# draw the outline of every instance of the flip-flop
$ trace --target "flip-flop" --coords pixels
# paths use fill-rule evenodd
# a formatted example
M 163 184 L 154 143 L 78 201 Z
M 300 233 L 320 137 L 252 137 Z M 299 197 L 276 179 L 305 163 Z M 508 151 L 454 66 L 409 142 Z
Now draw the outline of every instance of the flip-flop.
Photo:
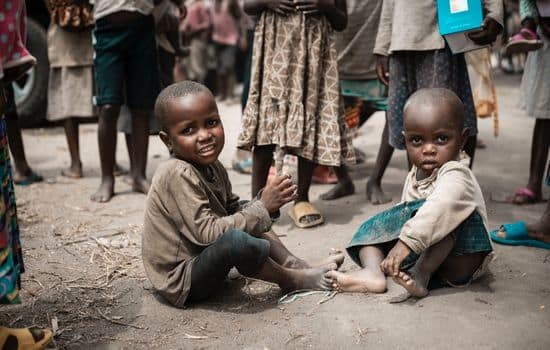
M 31 328 L 22 328 L 16 329 L 14 328 L 0 327 L 0 345 L 3 349 L 12 346 L 16 349 L 41 350 L 45 349 L 47 345 L 51 342 L 53 335 L 52 331 L 47 329 Z
M 544 201 L 542 198 L 537 198 L 536 194 L 528 188 L 523 187 L 518 189 L 517 189 L 515 193 L 511 196 L 508 194 L 496 193 L 492 193 L 490 197 L 492 201 L 499 203 L 505 203 L 519 205 L 526 205 L 538 203 Z M 515 200 L 517 196 L 526 198 L 525 202 L 520 203 Z
M 299 202 L 294 205 L 289 211 L 289 215 L 293 220 L 296 225 L 301 228 L 308 228 L 322 224 L 325 221 L 322 215 L 311 203 L 303 201 L 305 202 Z M 301 222 L 301 219 L 308 216 L 312 216 L 314 215 L 319 217 L 312 221 L 305 223 Z
M 30 172 L 32 173 L 27 177 L 21 180 L 14 180 L 14 182 L 16 185 L 23 186 L 27 186 L 37 182 L 41 182 L 44 180 L 42 176 L 34 172 Z
M 550 249 L 550 244 L 532 238 L 528 236 L 528 231 L 525 222 L 521 221 L 517 221 L 513 223 L 504 224 L 498 229 L 491 231 L 490 236 L 493 241 L 500 244 L 516 246 L 522 245 L 525 246 L 541 248 L 546 249 Z M 498 234 L 499 231 L 503 231 L 506 233 L 506 237 L 500 237 Z

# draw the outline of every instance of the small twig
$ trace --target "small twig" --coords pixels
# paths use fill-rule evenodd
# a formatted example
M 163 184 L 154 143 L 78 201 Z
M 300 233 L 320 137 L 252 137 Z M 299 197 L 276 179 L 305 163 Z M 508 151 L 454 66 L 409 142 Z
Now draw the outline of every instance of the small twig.
M 185 339 L 201 340 L 208 339 L 210 338 L 208 336 L 204 336 L 194 335 L 186 333 L 183 333 Z
M 94 240 L 97 242 L 98 239 L 111 237 L 119 235 L 126 233 L 123 228 L 116 228 L 118 229 L 108 230 L 104 230 L 104 232 L 115 231 L 107 234 L 96 236 L 91 236 L 78 239 L 64 243 L 64 246 L 80 243 L 82 243 L 90 240 Z
M 317 302 L 319 303 L 316 304 L 320 305 L 325 303 L 329 301 L 335 297 L 335 295 L 339 292 L 335 291 L 332 291 L 328 296 Z
M 144 327 L 139 326 L 123 322 L 115 320 L 111 318 L 110 318 L 104 314 L 98 309 L 96 307 L 96 310 L 102 318 L 114 324 L 131 327 L 133 328 L 140 329 L 144 329 Z

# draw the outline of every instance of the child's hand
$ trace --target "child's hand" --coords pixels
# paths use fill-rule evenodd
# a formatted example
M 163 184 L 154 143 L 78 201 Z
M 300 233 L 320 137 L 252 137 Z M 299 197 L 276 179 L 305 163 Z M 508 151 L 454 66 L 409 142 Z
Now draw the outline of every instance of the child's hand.
M 501 25 L 490 17 L 487 17 L 484 21 L 482 28 L 475 31 L 470 32 L 468 35 L 473 42 L 478 45 L 487 45 L 491 44 L 496 40 L 497 36 L 503 29 Z
M 390 251 L 384 260 L 380 263 L 381 271 L 390 276 L 397 276 L 400 271 L 400 266 L 404 259 L 408 256 L 411 251 L 409 247 L 399 240 L 396 244 Z
M 378 55 L 376 54 L 377 61 L 376 64 L 376 71 L 378 79 L 386 86 L 388 86 L 389 82 L 389 60 L 387 56 Z
M 275 176 L 269 180 L 264 188 L 260 199 L 270 214 L 276 212 L 285 204 L 295 199 L 297 186 L 293 182 L 289 174 L 284 174 Z
M 328 0 L 298 0 L 293 4 L 297 10 L 302 12 L 307 15 L 308 14 L 316 14 L 324 12 L 332 6 L 334 6 L 334 1 Z
M 285 15 L 295 10 L 294 4 L 292 0 L 267 0 L 266 7 L 271 10 L 279 14 L 284 15 Z

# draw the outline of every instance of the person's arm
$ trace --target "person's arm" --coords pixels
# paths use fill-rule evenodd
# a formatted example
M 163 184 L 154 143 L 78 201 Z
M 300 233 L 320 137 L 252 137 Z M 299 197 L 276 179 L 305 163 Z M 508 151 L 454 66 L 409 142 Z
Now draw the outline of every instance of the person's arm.
M 476 210 L 475 193 L 476 185 L 471 172 L 466 166 L 452 166 L 443 167 L 438 175 L 436 187 L 432 193 L 427 197 L 425 202 L 415 215 L 402 226 L 399 238 L 405 245 L 418 254 L 441 240 L 455 229 Z
M 253 235 L 258 235 L 269 230 L 272 224 L 270 215 L 264 204 L 259 200 L 254 200 L 245 208 L 230 215 L 219 217 L 212 209 L 208 195 L 199 178 L 188 169 L 184 169 L 180 172 L 175 172 L 168 181 L 166 195 L 171 197 L 169 201 L 171 205 L 169 209 L 173 222 L 180 232 L 193 243 L 200 246 L 206 246 L 217 240 L 222 234 L 231 229 L 238 229 Z
M 247 14 L 252 15 L 260 15 L 264 11 L 269 9 L 274 11 L 280 14 L 284 15 L 295 9 L 294 4 L 292 0 L 244 0 L 244 10 Z
M 495 42 L 496 38 L 503 31 L 503 4 L 502 0 L 484 0 L 484 7 L 487 12 L 481 28 L 478 30 L 470 32 L 468 35 L 470 39 L 479 45 L 489 45 Z
M 383 0 L 381 15 L 374 47 L 373 54 L 380 56 L 388 56 L 391 42 L 392 30 L 393 13 L 394 5 L 394 0 Z

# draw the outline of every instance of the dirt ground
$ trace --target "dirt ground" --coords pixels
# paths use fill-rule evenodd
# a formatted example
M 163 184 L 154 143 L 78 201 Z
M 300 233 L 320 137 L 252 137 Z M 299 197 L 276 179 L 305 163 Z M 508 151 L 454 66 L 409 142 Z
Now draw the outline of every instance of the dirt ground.
M 140 237 L 145 196 L 131 193 L 121 177 L 116 184 L 117 196 L 107 204 L 92 203 L 88 198 L 100 181 L 95 124 L 81 126 L 81 143 L 85 179 L 69 180 L 59 176 L 60 169 L 68 165 L 68 154 L 62 128 L 35 129 L 24 131 L 24 140 L 30 165 L 46 177 L 45 183 L 16 188 L 16 192 L 26 268 L 23 278 L 22 305 L 1 308 L 0 324 L 18 327 L 34 325 L 54 327 L 57 348 L 82 349 L 148 349 L 219 348 L 269 349 L 288 348 L 366 348 L 408 349 L 413 348 L 550 349 L 550 251 L 533 248 L 495 246 L 497 256 L 488 275 L 466 289 L 437 289 L 427 298 L 395 305 L 388 303 L 389 297 L 399 292 L 399 287 L 391 283 L 388 293 L 380 295 L 319 293 L 302 297 L 288 303 L 278 303 L 280 292 L 276 285 L 240 278 L 229 281 L 211 301 L 182 310 L 171 307 L 156 296 L 144 274 L 140 256 Z M 479 150 L 474 169 L 486 197 L 491 227 L 517 219 L 535 220 L 542 213 L 545 204 L 517 207 L 490 201 L 491 195 L 509 192 L 526 183 L 531 135 L 534 121 L 517 108 L 519 76 L 498 76 L 498 90 L 501 115 L 499 138 L 493 138 L 491 120 L 480 120 L 480 135 L 489 147 Z M 344 248 L 362 220 L 392 205 L 374 206 L 366 202 L 364 188 L 375 158 L 383 123 L 383 114 L 376 114 L 360 131 L 355 145 L 367 153 L 367 162 L 353 168 L 357 194 L 331 203 L 317 200 L 318 195 L 331 187 L 319 185 L 312 186 L 312 198 L 325 215 L 326 224 L 315 229 L 303 230 L 295 228 L 285 214 L 274 228 L 294 253 L 312 261 L 323 259 L 331 247 Z M 219 105 L 226 129 L 227 141 L 221 160 L 230 167 L 239 126 L 240 110 L 237 105 Z M 384 186 L 397 203 L 406 171 L 405 152 L 396 152 L 384 178 Z M 159 139 L 153 135 L 150 145 L 148 175 L 169 156 Z M 244 198 L 250 197 L 250 177 L 229 170 L 235 191 Z M 117 157 L 122 165 L 128 166 L 123 139 L 120 134 Z M 343 265 L 344 270 L 356 269 L 349 257 Z

